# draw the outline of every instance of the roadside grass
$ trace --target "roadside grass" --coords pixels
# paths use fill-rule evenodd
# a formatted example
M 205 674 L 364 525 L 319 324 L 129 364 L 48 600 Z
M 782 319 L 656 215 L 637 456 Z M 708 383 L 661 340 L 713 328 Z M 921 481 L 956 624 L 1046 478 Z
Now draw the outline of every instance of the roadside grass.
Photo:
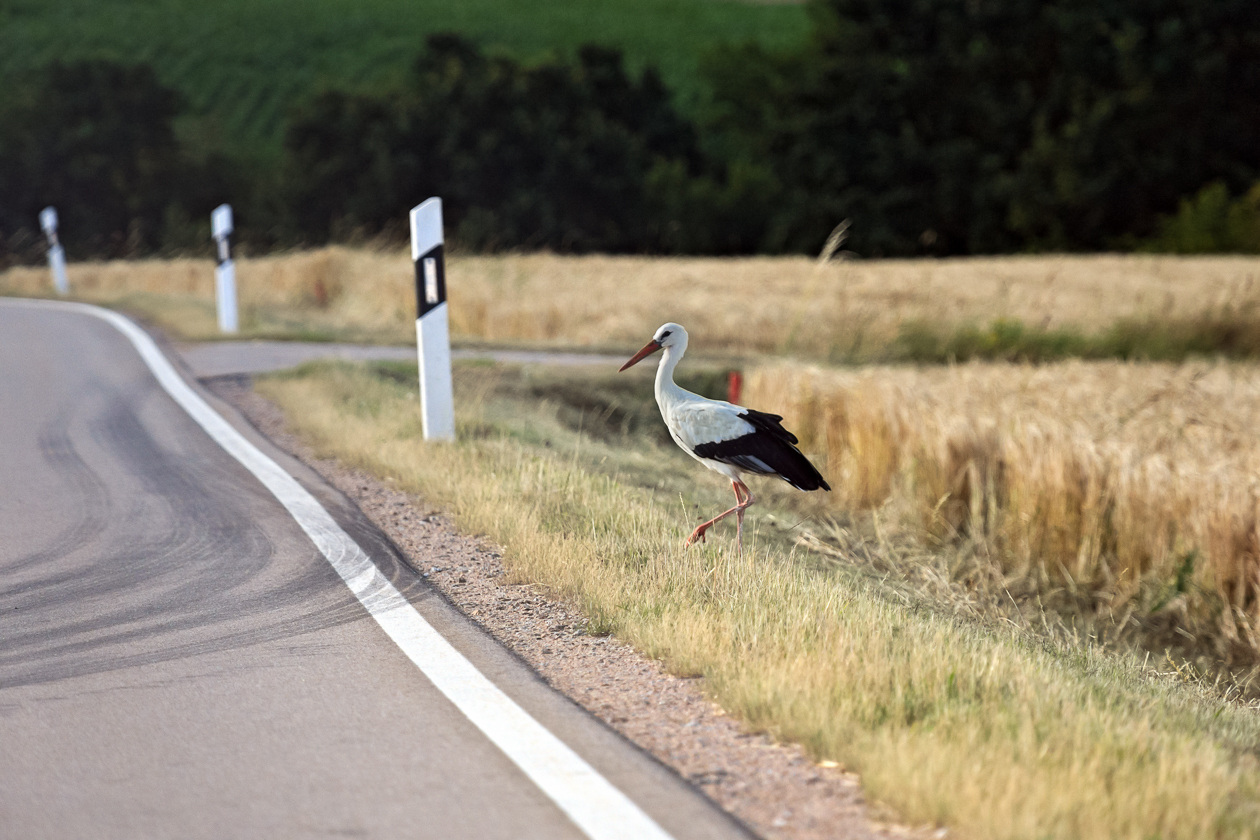
M 1177 360 L 1198 355 L 1256 358 L 1260 351 L 1260 258 L 1116 255 L 820 262 L 803 258 L 658 258 L 527 254 L 480 256 L 455 254 L 448 258 L 451 329 L 457 342 L 633 351 L 666 320 L 685 324 L 697 349 L 752 360 L 765 354 L 834 363 L 905 362 L 942 363 L 972 359 L 1051 361 L 1067 357 Z M 398 344 L 414 342 L 414 271 L 405 249 L 329 248 L 237 260 L 242 337 L 307 338 Z M 131 310 L 185 340 L 219 339 L 214 316 L 212 261 L 182 259 L 71 263 L 68 276 L 75 297 Z M 51 295 L 46 268 L 19 267 L 0 273 L 0 294 Z
M 427 0 L 312 0 L 299 4 L 273 0 L 219 0 L 210 4 L 137 0 L 61 0 L 56 4 L 9 0 L 0 9 L 0 79 L 57 59 L 104 58 L 152 62 L 161 80 L 181 91 L 200 120 L 196 134 L 208 134 L 256 159 L 275 157 L 288 108 L 326 87 L 364 89 L 388 84 L 408 72 L 427 35 L 441 31 L 459 31 L 490 47 L 526 60 L 552 51 L 572 51 L 588 41 L 624 48 L 631 68 L 654 63 L 685 109 L 694 109 L 700 94 L 697 59 L 707 46 L 752 40 L 769 47 L 791 46 L 806 37 L 809 19 L 800 5 L 708 0 L 575 0 L 523 4 L 496 0 L 463 0 L 457 4 Z
M 1124 317 L 1099 332 L 1088 334 L 1075 327 L 1030 328 L 1019 320 L 999 318 L 982 327 L 965 325 L 949 330 L 923 320 L 902 324 L 893 343 L 870 359 L 830 359 L 834 361 L 914 362 L 938 364 L 983 360 L 1041 363 L 1073 358 L 1178 361 L 1194 357 L 1219 356 L 1238 359 L 1260 358 L 1260 310 L 1250 302 L 1243 308 L 1228 306 L 1189 315 Z
M 591 619 L 593 632 L 613 632 L 678 673 L 702 675 L 709 695 L 749 726 L 804 745 L 815 758 L 835 760 L 862 774 L 866 794 L 894 808 L 909 823 L 938 823 L 977 838 L 1253 837 L 1260 822 L 1260 720 L 1252 706 L 1223 699 L 1219 692 L 1157 661 L 1155 666 L 1090 644 L 975 615 L 879 568 L 880 552 L 910 551 L 885 537 L 840 561 L 793 546 L 799 521 L 822 527 L 823 494 L 792 494 L 761 483 L 746 554 L 734 553 L 729 529 L 719 530 L 708 544 L 684 551 L 680 544 L 694 522 L 726 501 L 727 488 L 661 439 L 647 373 L 596 375 L 482 365 L 456 367 L 458 445 L 424 443 L 411 365 L 316 365 L 258 380 L 258 390 L 284 408 L 289 425 L 325 455 L 359 466 L 449 509 L 467 532 L 482 533 L 502 546 L 511 575 L 543 585 L 577 604 Z M 713 387 L 712 372 L 699 371 L 693 387 Z M 942 561 L 921 554 L 925 566 Z

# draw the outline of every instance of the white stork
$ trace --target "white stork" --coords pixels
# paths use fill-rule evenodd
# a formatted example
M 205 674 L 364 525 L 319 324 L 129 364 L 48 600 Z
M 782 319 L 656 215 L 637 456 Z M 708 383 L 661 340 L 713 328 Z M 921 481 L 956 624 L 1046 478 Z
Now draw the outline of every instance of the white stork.
M 658 350 L 664 350 L 655 379 L 655 397 L 671 437 L 683 450 L 709 468 L 729 478 L 736 497 L 736 506 L 698 526 L 685 543 L 685 547 L 704 539 L 707 530 L 732 513 L 737 515 L 737 541 L 742 552 L 742 528 L 744 512 L 756 499 L 742 479 L 742 474 L 776 475 L 799 490 L 831 489 L 826 481 L 797 447 L 798 439 L 781 425 L 782 417 L 749 409 L 724 401 L 710 400 L 685 390 L 674 382 L 673 373 L 688 347 L 688 333 L 677 323 L 666 323 L 657 330 L 652 340 L 619 369 L 624 371 Z

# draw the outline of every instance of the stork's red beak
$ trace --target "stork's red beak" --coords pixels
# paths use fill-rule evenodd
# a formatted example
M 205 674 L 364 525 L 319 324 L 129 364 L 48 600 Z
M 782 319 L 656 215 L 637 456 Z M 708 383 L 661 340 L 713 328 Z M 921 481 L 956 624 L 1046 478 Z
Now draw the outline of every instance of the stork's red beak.
M 624 371 L 653 353 L 661 349 L 662 345 L 654 339 L 646 345 L 620 368 L 619 371 Z

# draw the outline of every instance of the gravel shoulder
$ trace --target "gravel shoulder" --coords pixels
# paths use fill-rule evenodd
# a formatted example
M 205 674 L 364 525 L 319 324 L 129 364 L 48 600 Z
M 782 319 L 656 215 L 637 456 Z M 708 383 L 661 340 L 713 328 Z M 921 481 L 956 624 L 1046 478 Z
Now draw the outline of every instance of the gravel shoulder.
M 765 735 L 748 732 L 703 695 L 701 680 L 678 677 L 614 638 L 588 635 L 582 615 L 537 586 L 512 583 L 504 568 L 500 549 L 483 539 L 459 533 L 448 518 L 417 497 L 402 492 L 364 472 L 314 457 L 310 448 L 286 430 L 282 411 L 253 391 L 247 375 L 204 378 L 203 384 L 238 410 L 270 440 L 311 466 L 353 502 L 394 541 L 404 555 L 446 598 L 534 668 L 547 682 L 689 781 L 766 840 L 945 836 L 929 829 L 908 829 L 885 819 L 879 808 L 865 801 L 857 775 L 814 763 L 796 746 L 776 743 Z

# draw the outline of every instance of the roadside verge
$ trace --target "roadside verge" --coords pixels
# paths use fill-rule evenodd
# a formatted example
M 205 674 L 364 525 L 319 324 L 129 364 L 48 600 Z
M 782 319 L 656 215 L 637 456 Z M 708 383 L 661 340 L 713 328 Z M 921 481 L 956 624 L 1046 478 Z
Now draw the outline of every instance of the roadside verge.
M 799 746 L 777 743 L 764 733 L 751 733 L 703 695 L 698 680 L 671 675 L 660 661 L 649 659 L 609 635 L 591 635 L 588 621 L 572 604 L 559 600 L 542 588 L 513 581 L 504 568 L 500 550 L 487 540 L 458 533 L 450 519 L 416 496 L 404 492 L 366 472 L 317 455 L 309 445 L 288 431 L 282 410 L 253 391 L 247 376 L 227 376 L 202 380 L 210 390 L 235 408 L 279 447 L 300 459 L 353 501 L 401 549 L 411 563 L 454 604 L 535 669 L 552 685 L 709 795 L 717 803 L 768 840 L 822 840 L 829 838 L 933 836 L 928 829 L 912 832 L 882 818 L 888 815 L 867 805 L 857 776 L 834 766 L 818 766 Z

